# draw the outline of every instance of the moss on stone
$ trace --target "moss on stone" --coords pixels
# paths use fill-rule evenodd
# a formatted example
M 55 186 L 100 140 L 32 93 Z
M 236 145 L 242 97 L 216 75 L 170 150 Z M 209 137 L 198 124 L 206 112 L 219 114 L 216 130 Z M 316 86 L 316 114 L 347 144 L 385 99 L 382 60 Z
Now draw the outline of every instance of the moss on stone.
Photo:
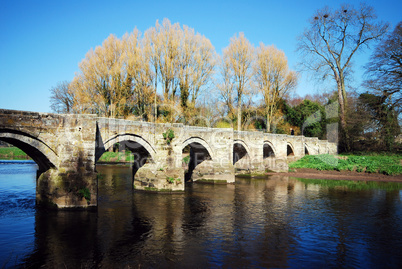
M 202 178 L 204 179 L 200 179 L 194 182 L 199 183 L 217 184 L 227 184 L 227 180 L 220 180 L 210 179 L 206 179 Z

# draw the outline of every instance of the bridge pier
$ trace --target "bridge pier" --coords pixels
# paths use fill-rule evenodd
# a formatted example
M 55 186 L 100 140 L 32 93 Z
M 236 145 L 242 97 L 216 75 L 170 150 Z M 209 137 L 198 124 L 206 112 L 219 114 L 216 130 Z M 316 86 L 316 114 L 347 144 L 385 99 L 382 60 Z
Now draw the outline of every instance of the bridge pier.
M 154 191 L 161 192 L 171 192 L 184 191 L 184 170 L 182 166 L 181 152 L 175 151 L 173 145 L 167 145 L 160 140 L 158 153 L 154 155 L 153 160 L 148 160 L 144 165 L 140 166 L 134 175 L 133 183 L 136 190 Z M 141 159 L 140 162 L 144 162 Z
M 52 168 L 41 174 L 37 180 L 36 195 L 36 204 L 41 207 L 64 209 L 75 208 L 89 208 L 97 206 L 97 176 L 95 172 L 91 171 L 76 171 Z
M 234 183 L 235 181 L 235 175 L 234 166 L 229 162 L 222 163 L 210 160 L 206 160 L 199 164 L 194 170 L 192 174 L 192 180 L 195 182 L 213 183 L 217 184 L 221 184 Z
M 52 148 L 57 150 L 57 159 L 52 160 L 52 166 L 48 169 L 39 169 L 38 174 L 36 190 L 36 202 L 38 206 L 53 208 L 64 209 L 83 208 L 87 209 L 97 206 L 97 198 L 98 194 L 97 185 L 97 174 L 95 171 L 95 153 L 94 148 L 95 144 L 96 124 L 96 120 L 94 115 L 59 115 L 52 118 L 46 115 L 48 120 L 56 121 L 55 128 L 47 130 L 53 136 L 48 136 L 46 142 L 55 146 Z M 59 117 L 59 119 L 54 118 Z

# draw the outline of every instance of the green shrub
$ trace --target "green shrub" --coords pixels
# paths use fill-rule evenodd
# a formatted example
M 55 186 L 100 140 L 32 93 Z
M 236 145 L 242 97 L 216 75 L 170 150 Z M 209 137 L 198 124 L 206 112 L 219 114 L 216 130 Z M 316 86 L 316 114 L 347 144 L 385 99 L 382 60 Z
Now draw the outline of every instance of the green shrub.
M 190 156 L 185 156 L 187 157 L 184 157 L 182 161 L 186 164 L 188 164 L 190 160 Z
M 83 197 L 89 202 L 90 202 L 91 196 L 91 194 L 88 188 L 86 187 L 83 188 L 78 190 L 78 194 L 82 197 Z
M 164 139 L 165 139 L 168 145 L 170 145 L 171 142 L 175 137 L 174 131 L 172 129 L 168 129 L 167 131 L 162 134 Z

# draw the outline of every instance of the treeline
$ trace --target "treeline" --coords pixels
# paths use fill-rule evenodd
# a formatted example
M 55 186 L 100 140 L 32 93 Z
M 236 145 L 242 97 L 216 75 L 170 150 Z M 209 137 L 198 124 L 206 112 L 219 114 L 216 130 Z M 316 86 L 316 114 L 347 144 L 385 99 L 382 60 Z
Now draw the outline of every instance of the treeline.
M 51 105 L 53 111 L 61 113 L 92 113 L 107 117 L 120 117 L 125 118 L 135 116 L 146 121 L 190 123 L 203 109 L 199 101 L 202 92 L 210 105 L 213 102 L 219 115 L 224 116 L 237 123 L 238 129 L 242 129 L 241 118 L 243 105 L 260 94 L 264 103 L 267 122 L 271 124 L 276 108 L 276 102 L 296 86 L 297 80 L 296 72 L 289 70 L 285 54 L 273 46 L 266 46 L 262 43 L 257 49 L 248 41 L 242 33 L 233 37 L 221 56 L 216 53 L 214 48 L 209 40 L 189 27 L 171 23 L 167 18 L 162 23 L 156 22 L 156 26 L 147 30 L 142 37 L 138 29 L 120 39 L 111 34 L 102 45 L 90 50 L 79 66 L 80 71 L 71 82 L 64 82 L 52 88 Z
M 301 56 L 301 66 L 321 80 L 328 79 L 336 84 L 336 90 L 328 95 L 324 93 L 300 99 L 293 94 L 299 75 L 289 68 L 285 54 L 274 46 L 262 44 L 255 48 L 242 33 L 234 35 L 221 55 L 217 54 L 209 39 L 185 25 L 173 24 L 167 19 L 145 31 L 143 35 L 136 29 L 120 38 L 110 35 L 102 45 L 90 50 L 79 65 L 79 71 L 71 82 L 62 82 L 51 89 L 51 109 L 59 113 L 91 113 L 106 117 L 115 117 L 157 122 L 179 122 L 187 124 L 214 127 L 231 127 L 237 130 L 263 130 L 267 132 L 290 134 L 292 128 L 295 133 L 339 142 L 341 152 L 364 149 L 387 150 L 396 150 L 396 139 L 400 132 L 399 121 L 401 84 L 402 78 L 402 23 L 398 24 L 394 31 L 387 35 L 389 24 L 377 21 L 373 8 L 363 4 L 358 9 L 345 5 L 336 10 L 326 8 L 319 10 L 312 16 L 309 27 L 298 38 L 298 50 Z M 366 67 L 367 78 L 358 94 L 347 91 L 348 77 L 352 70 L 351 61 L 355 54 L 371 43 L 381 40 Z

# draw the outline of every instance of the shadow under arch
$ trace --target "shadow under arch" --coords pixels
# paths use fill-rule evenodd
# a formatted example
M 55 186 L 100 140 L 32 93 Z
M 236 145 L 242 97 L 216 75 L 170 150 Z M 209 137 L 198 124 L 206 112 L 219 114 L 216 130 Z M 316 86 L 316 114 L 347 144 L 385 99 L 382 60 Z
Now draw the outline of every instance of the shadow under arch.
M 304 145 L 304 155 L 310 155 L 310 151 L 306 143 Z
M 46 144 L 42 141 L 26 133 L 19 131 L 7 129 L 0 129 L 0 140 L 13 145 L 17 147 L 26 153 L 30 157 L 35 161 L 38 167 L 37 177 L 51 168 L 55 168 L 58 161 L 58 157 L 54 151 Z
M 188 154 L 189 157 L 188 166 L 185 172 L 185 181 L 191 181 L 194 170 L 199 164 L 206 160 L 213 160 L 212 150 L 206 141 L 201 138 L 197 137 L 191 137 L 183 142 L 182 146 L 182 150 L 183 154 Z
M 269 141 L 264 141 L 263 146 L 263 159 L 271 157 L 275 157 L 276 156 L 273 144 Z
M 149 154 L 153 161 L 155 158 L 156 151 L 152 146 L 150 143 L 140 136 L 132 134 L 119 134 L 109 139 L 103 143 L 103 147 L 105 150 L 108 149 L 117 143 L 121 143 L 120 144 L 124 142 L 134 150 L 138 148 L 143 147 Z
M 119 151 L 128 150 L 132 152 L 134 158 L 132 164 L 132 177 L 133 181 L 136 173 L 141 167 L 147 163 L 151 162 L 155 162 L 155 156 L 156 152 L 149 142 L 144 139 L 140 136 L 135 135 L 131 134 L 119 134 L 107 140 L 102 146 L 103 152 L 112 147 L 118 143 L 119 145 Z M 100 154 L 96 160 L 97 162 L 100 157 Z
M 249 148 L 246 143 L 242 140 L 236 139 L 238 140 L 234 140 L 233 147 L 233 164 L 234 164 L 240 160 L 245 157 L 250 156 L 250 152 Z
M 294 152 L 293 146 L 289 143 L 287 143 L 287 156 L 290 157 L 288 156 L 293 156 L 295 155 Z

